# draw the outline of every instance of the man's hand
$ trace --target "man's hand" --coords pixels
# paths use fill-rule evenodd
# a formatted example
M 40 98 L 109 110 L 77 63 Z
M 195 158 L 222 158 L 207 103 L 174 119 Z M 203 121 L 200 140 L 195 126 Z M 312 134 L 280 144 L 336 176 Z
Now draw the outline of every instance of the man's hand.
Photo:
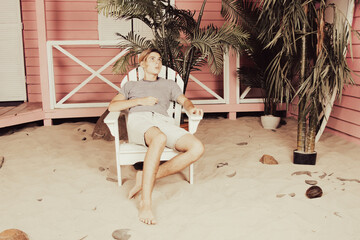
M 195 107 L 193 108 L 188 111 L 189 113 L 194 115 L 198 115 L 202 116 L 203 114 L 203 110 Z
M 141 98 L 140 99 L 140 105 L 147 106 L 152 106 L 158 103 L 158 99 L 154 97 L 150 96 L 149 97 Z
M 195 107 L 190 100 L 185 97 L 183 94 L 178 97 L 177 102 L 182 105 L 189 114 L 203 116 L 203 110 Z

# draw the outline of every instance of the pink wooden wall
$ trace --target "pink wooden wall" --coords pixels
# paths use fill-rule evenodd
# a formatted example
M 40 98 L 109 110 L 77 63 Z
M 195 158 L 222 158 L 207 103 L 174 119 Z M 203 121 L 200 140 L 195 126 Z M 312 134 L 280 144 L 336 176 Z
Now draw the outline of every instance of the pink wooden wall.
M 33 102 L 41 102 L 41 95 L 39 94 L 29 93 L 29 90 L 34 86 L 40 86 L 39 65 L 39 57 L 38 40 L 36 22 L 36 13 L 35 0 L 21 0 L 22 15 L 22 19 L 24 27 L 23 33 L 24 43 L 24 48 L 26 76 L 28 97 L 28 101 Z M 37 98 L 33 97 L 37 94 Z
M 98 40 L 96 0 L 45 0 L 46 21 L 47 29 L 47 40 Z M 25 62 L 26 66 L 28 98 L 30 102 L 41 102 L 41 92 L 36 16 L 35 0 L 21 0 L 22 14 L 24 29 Z M 91 74 L 88 71 L 58 51 L 54 49 L 54 65 L 57 101 L 63 97 Z M 117 49 L 102 49 L 96 46 L 88 47 L 80 47 L 66 47 L 65 49 L 96 70 L 101 67 L 120 51 Z M 87 100 L 98 101 L 108 101 L 116 94 L 115 90 L 100 80 L 95 78 L 77 94 L 70 98 L 67 102 L 86 102 Z M 202 71 L 193 75 L 222 97 L 223 91 L 222 75 L 214 76 L 210 74 L 207 66 L 202 69 Z M 223 21 L 220 14 L 221 1 L 217 0 L 209 0 L 206 7 L 206 11 L 203 18 L 203 23 L 206 24 L 212 23 L 218 26 L 222 24 Z M 197 99 L 212 98 L 210 94 L 206 92 L 199 86 L 191 81 L 188 86 L 187 95 L 190 98 Z M 199 12 L 202 2 L 201 0 L 195 1 L 183 1 L 177 0 L 176 5 L 180 8 L 195 10 Z M 116 84 L 119 84 L 123 76 L 113 75 L 110 67 L 101 74 Z

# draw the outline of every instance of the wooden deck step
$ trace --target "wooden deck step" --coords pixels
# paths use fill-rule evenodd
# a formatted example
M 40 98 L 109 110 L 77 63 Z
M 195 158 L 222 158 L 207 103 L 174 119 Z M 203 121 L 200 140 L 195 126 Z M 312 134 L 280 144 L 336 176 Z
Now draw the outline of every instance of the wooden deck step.
M 36 121 L 45 119 L 44 118 L 44 114 L 42 110 L 42 103 L 31 103 L 27 102 L 21 104 L 17 106 L 12 106 L 0 107 L 0 128 L 10 126 L 16 125 L 24 123 Z

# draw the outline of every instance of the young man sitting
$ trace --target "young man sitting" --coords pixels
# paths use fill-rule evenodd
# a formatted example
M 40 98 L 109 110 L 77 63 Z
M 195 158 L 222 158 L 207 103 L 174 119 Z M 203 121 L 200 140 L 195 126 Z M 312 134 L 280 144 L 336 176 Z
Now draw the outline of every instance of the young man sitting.
M 192 114 L 202 115 L 203 111 L 195 107 L 190 100 L 183 95 L 179 86 L 173 81 L 159 78 L 158 75 L 162 67 L 162 59 L 159 51 L 155 49 L 148 49 L 141 53 L 139 59 L 140 65 L 144 70 L 144 79 L 140 81 L 129 81 L 122 87 L 118 95 L 113 98 L 108 108 L 111 112 L 129 109 L 127 127 L 129 142 L 149 146 L 144 160 L 143 171 L 138 171 L 136 175 L 136 181 L 135 186 L 129 191 L 129 198 L 134 197 L 138 192 L 142 191 L 139 209 L 139 220 L 147 224 L 155 224 L 156 222 L 152 210 L 152 193 L 154 185 L 156 179 L 164 177 L 173 174 L 182 170 L 199 159 L 202 155 L 204 151 L 204 147 L 200 140 L 185 130 L 173 124 L 173 119 L 167 115 L 167 110 L 171 102 L 175 101 L 182 105 L 185 109 Z M 179 151 L 179 154 L 170 160 L 160 165 L 160 158 L 165 146 Z

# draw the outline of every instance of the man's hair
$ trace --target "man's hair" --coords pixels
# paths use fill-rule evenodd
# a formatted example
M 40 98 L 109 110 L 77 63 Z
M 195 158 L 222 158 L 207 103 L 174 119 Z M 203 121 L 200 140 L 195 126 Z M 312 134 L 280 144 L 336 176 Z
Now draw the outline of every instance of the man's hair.
M 147 49 L 142 52 L 139 56 L 139 63 L 142 63 L 140 62 L 145 61 L 150 53 L 155 52 L 161 55 L 160 51 L 159 50 L 154 48 L 149 48 L 151 49 Z

